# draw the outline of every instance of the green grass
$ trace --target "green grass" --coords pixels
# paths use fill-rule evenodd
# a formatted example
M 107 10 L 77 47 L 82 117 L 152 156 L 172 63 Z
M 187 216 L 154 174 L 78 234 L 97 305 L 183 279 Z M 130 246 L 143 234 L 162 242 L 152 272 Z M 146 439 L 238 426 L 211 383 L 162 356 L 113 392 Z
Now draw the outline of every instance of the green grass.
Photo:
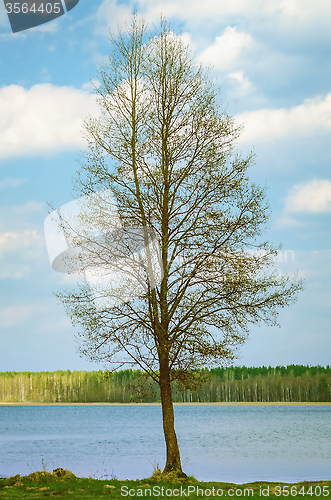
M 237 499 L 241 497 L 258 499 L 269 498 L 275 499 L 287 497 L 300 499 L 305 498 L 314 500 L 331 498 L 331 481 L 308 481 L 290 484 L 270 482 L 257 482 L 246 484 L 237 484 L 217 482 L 200 482 L 192 477 L 180 479 L 170 475 L 165 476 L 157 469 L 151 478 L 140 480 L 130 480 L 120 481 L 116 479 L 102 480 L 91 478 L 79 478 L 69 471 L 57 469 L 51 473 L 46 471 L 36 472 L 22 477 L 18 475 L 8 478 L 0 479 L 0 498 L 8 500 L 33 499 L 43 499 L 47 497 L 55 497 L 74 500 L 82 499 L 86 500 L 104 498 L 120 499 L 129 498 L 188 498 L 192 499 L 203 498 L 233 498 Z

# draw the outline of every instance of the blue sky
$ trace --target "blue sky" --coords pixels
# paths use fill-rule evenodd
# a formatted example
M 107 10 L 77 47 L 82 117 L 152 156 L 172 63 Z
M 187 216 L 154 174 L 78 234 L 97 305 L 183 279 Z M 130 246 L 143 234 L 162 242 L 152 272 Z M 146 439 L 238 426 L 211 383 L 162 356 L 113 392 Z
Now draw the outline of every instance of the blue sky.
M 214 67 L 212 75 L 221 87 L 222 100 L 229 114 L 234 116 L 237 123 L 244 123 L 245 130 L 238 142 L 238 147 L 244 154 L 254 149 L 257 156 L 251 179 L 266 186 L 272 214 L 266 236 L 275 245 L 281 242 L 284 246 L 277 265 L 281 273 L 297 271 L 306 281 L 306 289 L 300 295 L 296 304 L 280 312 L 281 328 L 267 327 L 252 328 L 249 340 L 241 349 L 238 364 L 252 365 L 307 364 L 329 364 L 331 348 L 330 288 L 331 278 L 330 214 L 331 210 L 331 140 L 331 33 L 330 29 L 331 3 L 325 0 L 207 0 L 203 2 L 183 0 L 179 3 L 156 0 L 143 0 L 136 2 L 117 2 L 113 0 L 80 0 L 79 4 L 67 14 L 43 26 L 12 35 L 3 3 L 0 1 L 0 371 L 31 371 L 65 369 L 100 369 L 104 368 L 79 357 L 74 339 L 75 331 L 52 293 L 66 287 L 67 277 L 52 271 L 48 258 L 42 224 L 48 213 L 47 200 L 59 206 L 73 200 L 71 179 L 78 167 L 76 161 L 86 145 L 81 133 L 84 116 L 97 111 L 89 82 L 97 77 L 98 64 L 105 60 L 109 50 L 108 29 L 116 30 L 117 25 L 130 16 L 133 8 L 145 14 L 148 21 L 156 21 L 162 12 L 196 53 L 198 60 Z

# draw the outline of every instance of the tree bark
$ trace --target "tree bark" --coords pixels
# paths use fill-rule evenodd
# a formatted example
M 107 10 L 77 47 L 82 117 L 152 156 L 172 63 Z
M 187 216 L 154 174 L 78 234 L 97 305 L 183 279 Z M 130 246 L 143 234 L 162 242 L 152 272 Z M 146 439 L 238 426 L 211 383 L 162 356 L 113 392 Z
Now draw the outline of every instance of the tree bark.
M 163 421 L 163 427 L 166 445 L 166 464 L 163 472 L 168 472 L 175 471 L 180 476 L 185 476 L 182 470 L 180 455 L 174 424 L 174 413 L 170 379 L 169 366 L 167 362 L 160 362 L 160 379 L 159 383 L 160 387 L 162 409 Z

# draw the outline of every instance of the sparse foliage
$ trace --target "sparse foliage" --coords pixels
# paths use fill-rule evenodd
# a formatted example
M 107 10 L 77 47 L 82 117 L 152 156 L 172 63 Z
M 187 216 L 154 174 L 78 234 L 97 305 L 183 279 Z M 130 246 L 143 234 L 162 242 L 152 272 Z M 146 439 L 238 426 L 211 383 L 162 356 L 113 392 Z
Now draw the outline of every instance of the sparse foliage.
M 183 474 L 175 431 L 171 385 L 175 380 L 187 388 L 197 383 L 200 368 L 230 364 L 236 356 L 236 348 L 246 340 L 250 324 L 276 324 L 277 309 L 290 305 L 303 284 L 269 271 L 277 250 L 265 242 L 258 242 L 268 217 L 264 190 L 250 181 L 247 174 L 254 156 L 243 158 L 236 152 L 235 141 L 242 131 L 222 109 L 218 99 L 218 91 L 204 68 L 196 64 L 194 57 L 178 35 L 174 34 L 163 19 L 154 33 L 148 32 L 143 20 L 134 15 L 132 22 L 115 37 L 111 37 L 112 47 L 108 62 L 99 72 L 100 85 L 96 90 L 101 113 L 100 118 L 89 118 L 84 122 L 88 148 L 76 181 L 77 192 L 81 195 L 89 195 L 110 188 L 115 197 L 123 228 L 142 227 L 153 231 L 160 244 L 160 263 L 163 279 L 155 288 L 146 280 L 146 293 L 132 301 L 126 301 L 115 307 L 96 309 L 88 286 L 59 295 L 74 323 L 80 325 L 81 352 L 91 358 L 108 364 L 115 368 L 127 364 L 144 370 L 160 387 L 167 455 L 165 470 Z M 100 224 L 108 225 L 104 215 Z

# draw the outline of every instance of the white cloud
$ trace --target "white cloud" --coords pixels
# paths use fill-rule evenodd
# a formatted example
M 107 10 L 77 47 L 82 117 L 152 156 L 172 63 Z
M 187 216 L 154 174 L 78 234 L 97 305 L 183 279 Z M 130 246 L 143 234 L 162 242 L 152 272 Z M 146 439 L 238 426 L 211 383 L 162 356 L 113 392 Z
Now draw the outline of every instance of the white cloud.
M 6 263 L 6 264 L 2 263 L 2 266 L 0 264 L 0 281 L 2 279 L 11 279 L 16 280 L 21 279 L 27 277 L 30 273 L 30 269 L 28 266 L 19 264 L 15 265 Z M 1 267 L 3 267 L 3 269 L 1 269 Z
M 48 23 L 32 28 L 31 27 L 27 33 L 28 34 L 30 33 L 28 32 L 47 33 L 55 33 L 58 31 L 59 27 L 59 26 L 58 22 L 53 20 L 51 23 Z
M 63 150 L 70 150 L 82 147 L 86 144 L 82 136 L 82 122 L 88 113 L 97 115 L 97 107 L 95 103 L 95 96 L 84 91 L 68 87 L 57 87 L 50 84 L 38 84 L 27 90 L 17 85 L 11 85 L 0 89 L 0 157 L 35 155 L 46 152 L 55 152 Z
M 248 142 L 253 143 L 269 141 L 279 138 L 284 137 L 288 138 L 292 136 L 303 135 L 311 136 L 318 135 L 331 132 L 331 92 L 325 98 L 317 97 L 313 99 L 307 99 L 301 105 L 287 109 L 283 108 L 274 110 L 270 109 L 266 109 L 250 112 L 244 112 L 235 117 L 237 124 L 244 124 L 245 130 L 238 142 Z
M 4 278 L 17 279 L 24 278 L 29 274 L 31 266 L 35 268 L 40 268 L 41 263 L 45 261 L 45 240 L 42 226 L 39 221 L 43 211 L 46 216 L 45 204 L 32 201 L 19 205 L 7 205 L 0 207 L 0 279 Z
M 99 24 L 96 34 L 104 36 L 105 32 L 108 34 L 110 29 L 111 32 L 117 31 L 117 24 L 122 25 L 126 19 L 128 21 L 132 13 L 132 5 L 128 4 L 122 4 L 118 5 L 116 0 L 104 0 L 101 4 L 97 11 L 96 17 Z
M 22 225 L 28 223 L 28 218 L 38 212 L 45 211 L 45 203 L 33 201 L 29 201 L 25 203 L 20 205 L 4 205 L 0 207 L 0 231 L 16 231 L 18 227 L 21 231 Z
M 242 96 L 246 95 L 252 92 L 254 88 L 253 84 L 250 82 L 248 78 L 244 76 L 244 72 L 245 71 L 242 70 L 228 74 L 228 77 L 236 82 L 238 89 L 236 89 L 236 94 Z
M 224 0 L 221 2 L 218 0 L 205 0 L 202 9 L 202 4 L 197 0 L 182 0 L 182 2 L 158 0 L 139 0 L 134 4 L 140 12 L 146 13 L 148 19 L 152 19 L 159 18 L 161 13 L 168 18 L 175 17 L 185 20 L 193 20 L 197 21 L 209 19 L 218 21 L 220 17 L 225 18 L 225 16 L 248 13 L 265 10 L 265 4 L 268 3 L 276 4 L 276 0 L 272 0 L 268 2 L 265 0 L 238 0 L 235 2 L 232 0 Z M 103 5 L 113 6 L 115 2 L 111 0 L 104 0 Z M 135 3 L 131 1 L 131 6 Z
M 11 327 L 22 323 L 27 321 L 31 317 L 32 311 L 29 306 L 18 306 L 16 307 L 7 307 L 0 310 L 0 322 L 3 328 Z
M 100 86 L 101 85 L 99 80 L 97 79 L 93 79 L 88 82 L 84 83 L 81 88 L 84 91 L 90 92 L 88 93 L 94 92 L 94 88 L 99 88 Z
M 26 183 L 27 181 L 26 179 L 18 178 L 12 178 L 8 177 L 0 181 L 0 190 L 4 190 L 8 188 L 14 188 Z
M 50 336 L 55 334 L 58 339 L 60 334 L 66 333 L 72 334 L 72 325 L 68 316 L 62 316 L 63 311 L 59 314 L 59 307 L 58 304 L 56 310 L 50 309 L 47 316 L 45 320 L 40 322 L 36 328 L 36 332 L 44 336 Z M 60 314 L 61 314 L 61 317 L 59 318 Z
M 52 330 L 52 325 L 58 325 L 62 331 L 66 324 L 67 328 L 67 331 L 70 324 L 70 319 L 62 314 L 59 315 L 59 309 L 53 300 L 42 300 L 37 302 L 29 304 L 23 304 L 15 306 L 10 306 L 0 309 L 0 323 L 3 328 L 9 328 L 23 323 L 27 324 L 37 320 L 37 322 L 34 327 L 34 331 L 46 335 L 50 332 L 47 330 L 55 331 L 57 330 Z M 54 318 L 50 319 L 51 315 Z
M 228 26 L 222 35 L 217 37 L 216 38 L 213 44 L 206 49 L 199 55 L 199 59 L 203 64 L 212 65 L 216 68 L 225 70 L 237 63 L 241 55 L 246 51 L 251 49 L 254 45 L 252 37 L 249 34 L 237 31 L 235 27 Z
M 257 18 L 263 22 L 263 18 L 269 17 L 275 25 L 278 19 L 282 24 L 303 25 L 313 25 L 326 26 L 329 22 L 331 15 L 331 3 L 325 0 L 276 0 L 225 0 L 221 1 L 217 0 L 204 0 L 203 5 L 197 0 L 181 0 L 180 2 L 160 0 L 139 0 L 135 4 L 138 10 L 146 13 L 148 19 L 151 18 L 159 17 L 161 12 L 168 18 L 177 17 L 185 21 L 190 21 L 199 22 L 207 20 L 217 23 L 221 20 L 226 23 L 230 19 L 246 17 L 247 19 Z M 105 0 L 102 5 L 109 5 L 109 16 L 111 13 L 111 8 L 113 5 L 113 12 L 117 13 L 114 7 L 115 1 L 109 0 Z
M 307 28 L 329 29 L 329 20 L 331 16 L 331 3 L 325 0 L 277 0 L 204 0 L 203 7 L 199 0 L 182 0 L 178 2 L 171 0 L 139 0 L 135 2 L 131 0 L 125 4 L 119 4 L 114 0 L 103 0 L 97 12 L 97 18 L 102 28 L 102 36 L 107 25 L 114 31 L 117 27 L 117 22 L 121 23 L 130 16 L 133 7 L 146 15 L 147 21 L 154 21 L 160 18 L 161 13 L 169 19 L 177 18 L 187 23 L 193 23 L 199 25 L 206 21 L 215 26 L 221 22 L 231 24 L 244 18 L 249 19 L 258 19 L 261 24 L 270 21 L 274 27 L 279 24 L 292 30 Z
M 42 240 L 41 236 L 38 234 L 36 230 L 26 230 L 20 233 L 18 232 L 5 232 L 0 235 L 0 257 L 6 253 L 18 251 L 23 251 L 29 247 L 36 245 L 39 247 Z
M 309 212 L 318 213 L 331 211 L 331 182 L 327 180 L 316 180 L 316 179 L 307 184 L 298 184 L 293 187 L 286 199 L 285 208 L 286 212 Z
M 191 33 L 187 32 L 185 32 L 181 34 L 180 37 L 182 40 L 185 46 L 190 46 L 188 47 L 192 50 L 194 50 L 196 49 L 196 45 L 194 43 L 192 39 L 192 37 Z
M 319 23 L 317 24 L 329 23 L 329 19 L 331 18 L 331 3 L 324 0 L 283 0 L 277 4 L 274 2 L 269 2 L 274 4 L 273 5 L 274 14 L 279 13 L 283 21 L 287 23 L 292 22 L 303 24 L 312 24 Z
M 302 226 L 303 224 L 302 222 L 297 220 L 290 216 L 289 215 L 289 214 L 284 211 L 281 215 L 276 221 L 275 226 L 276 228 L 291 227 L 293 228 Z

